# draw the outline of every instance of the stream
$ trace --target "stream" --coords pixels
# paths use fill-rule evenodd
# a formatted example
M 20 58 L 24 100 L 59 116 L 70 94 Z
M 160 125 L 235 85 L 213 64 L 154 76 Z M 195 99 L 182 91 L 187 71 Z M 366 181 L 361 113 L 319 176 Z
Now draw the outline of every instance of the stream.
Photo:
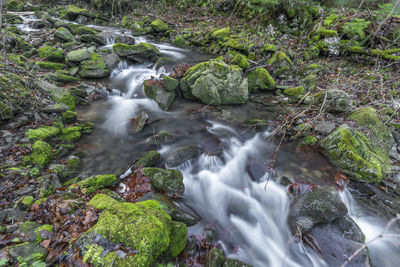
M 263 132 L 256 133 L 242 126 L 241 122 L 250 118 L 262 118 L 272 122 L 279 114 L 279 108 L 277 104 L 264 105 L 251 102 L 238 106 L 206 107 L 198 103 L 177 98 L 171 111 L 166 112 L 160 109 L 156 102 L 146 97 L 143 90 L 143 81 L 152 77 L 159 78 L 170 73 L 174 67 L 182 63 L 193 64 L 209 60 L 212 56 L 203 54 L 187 49 L 178 48 L 166 43 L 155 43 L 143 36 L 137 37 L 131 36 L 128 31 L 107 27 L 95 27 L 104 32 L 134 37 L 136 43 L 145 42 L 154 44 L 160 51 L 163 57 L 169 58 L 170 62 L 157 69 L 154 63 L 140 64 L 133 64 L 123 61 L 113 70 L 108 83 L 108 96 L 105 98 L 79 110 L 79 118 L 95 122 L 96 126 L 93 133 L 80 141 L 76 150 L 85 152 L 84 167 L 80 175 L 85 176 L 108 173 L 123 173 L 142 152 L 152 149 L 160 151 L 163 162 L 170 152 L 183 145 L 195 145 L 201 148 L 203 154 L 196 160 L 187 162 L 176 168 L 183 172 L 185 188 L 184 198 L 186 204 L 194 210 L 202 219 L 200 223 L 190 228 L 189 233 L 201 233 L 206 225 L 212 225 L 216 231 L 220 246 L 224 249 L 228 257 L 238 259 L 255 266 L 329 266 L 319 255 L 299 242 L 294 241 L 287 224 L 290 200 L 286 187 L 279 182 L 279 176 L 296 177 L 297 181 L 322 185 L 333 185 L 336 169 L 319 153 L 311 151 L 297 151 L 295 144 L 284 144 L 278 152 L 276 168 L 270 169 L 270 165 L 276 145 L 271 139 L 270 128 Z M 367 243 L 381 233 L 387 223 L 383 218 L 364 212 L 355 199 L 356 192 L 346 189 L 339 194 L 349 211 L 349 215 L 359 226 L 365 235 Z M 387 235 L 368 245 L 373 266 L 396 266 L 400 260 L 400 241 L 393 229 Z M 145 126 L 144 130 L 138 133 L 132 133 L 130 129 L 130 119 L 139 116 L 144 110 L 149 116 L 150 124 Z M 166 144 L 155 143 L 152 138 L 159 131 L 168 131 L 176 136 L 173 142 Z M 24 23 L 18 27 L 27 33 L 36 30 L 29 28 L 29 23 L 35 20 L 31 13 L 22 16 Z M 100 49 L 112 49 L 113 37 Z M 195 112 L 205 108 L 208 113 Z

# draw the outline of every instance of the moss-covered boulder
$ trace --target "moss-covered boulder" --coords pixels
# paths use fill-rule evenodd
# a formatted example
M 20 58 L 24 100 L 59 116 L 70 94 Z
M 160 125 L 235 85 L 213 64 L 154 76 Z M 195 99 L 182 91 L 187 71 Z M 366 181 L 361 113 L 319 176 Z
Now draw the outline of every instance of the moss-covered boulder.
M 144 83 L 144 91 L 147 97 L 152 99 L 157 102 L 158 106 L 162 109 L 165 110 L 169 110 L 171 107 L 175 99 L 176 95 L 174 91 L 168 91 L 164 89 L 163 85 L 152 80 L 146 80 Z
M 159 51 L 154 45 L 146 43 L 140 43 L 136 45 L 129 45 L 121 43 L 117 43 L 113 45 L 113 49 L 116 54 L 122 57 L 127 57 L 138 62 L 152 61 L 156 61 L 159 57 L 160 53 Z
M 154 187 L 157 191 L 164 192 L 171 194 L 183 195 L 184 191 L 183 176 L 181 172 L 177 170 L 173 169 L 148 168 L 147 168 L 142 168 L 142 174 L 150 179 Z
M 85 48 L 80 49 L 74 50 L 68 53 L 66 57 L 66 61 L 77 62 L 79 62 L 90 58 L 90 53 L 89 49 Z
M 257 67 L 257 68 L 253 70 L 246 75 L 248 82 L 249 91 L 254 92 L 261 90 L 273 90 L 275 87 L 275 81 L 266 69 L 262 67 Z
M 210 33 L 210 37 L 215 40 L 217 40 L 219 41 L 224 39 L 230 37 L 231 33 L 230 31 L 230 27 L 228 27 L 224 28 L 215 30 Z
M 29 139 L 40 140 L 46 140 L 57 135 L 60 131 L 60 129 L 52 126 L 42 126 L 42 127 L 35 129 L 29 129 L 29 130 L 25 132 L 25 134 Z
M 268 64 L 272 65 L 273 69 L 274 69 L 273 74 L 274 76 L 278 77 L 285 74 L 289 71 L 293 64 L 290 58 L 282 51 L 278 51 L 269 59 Z
M 33 150 L 32 157 L 32 162 L 42 168 L 43 168 L 50 162 L 53 155 L 53 150 L 51 146 L 47 143 L 43 141 L 39 140 L 37 141 L 36 141 L 32 147 L 32 152 Z
M 68 143 L 72 143 L 75 142 L 80 139 L 82 135 L 81 130 L 82 132 L 82 126 L 78 125 L 80 126 L 72 126 L 61 129 L 61 134 L 59 137 L 60 140 L 65 141 Z
M 179 47 L 184 47 L 186 46 L 186 42 L 184 38 L 180 35 L 176 37 L 172 42 L 173 45 Z
M 242 77 L 242 70 L 240 67 L 233 65 L 228 65 L 222 62 L 208 61 L 196 65 L 187 70 L 184 77 L 181 80 L 180 84 L 184 97 L 190 99 L 198 99 L 204 103 L 216 105 L 225 104 L 237 104 L 246 103 L 248 100 L 248 84 L 247 79 Z
M 50 73 L 47 77 L 51 80 L 57 83 L 65 84 L 68 83 L 73 83 L 79 81 L 79 79 L 75 77 L 68 75 L 70 74 L 66 71 L 63 71 L 59 70 L 54 73 Z
M 17 201 L 15 205 L 19 210 L 24 211 L 29 211 L 30 208 L 34 201 L 34 198 L 31 196 L 23 196 Z
M 85 25 L 81 25 L 83 26 L 80 26 L 74 29 L 74 34 L 77 35 L 92 34 L 96 35 L 98 32 L 98 31 Z
M 299 85 L 303 86 L 307 91 L 311 91 L 314 90 L 317 84 L 318 79 L 315 75 L 311 74 L 308 75 L 299 81 Z
M 63 27 L 60 27 L 55 31 L 54 36 L 60 39 L 65 42 L 75 42 L 76 40 L 75 38 L 69 30 Z
M 16 245 L 7 247 L 7 250 L 10 257 L 12 259 L 27 266 L 43 266 L 47 265 L 44 262 L 47 255 L 47 249 L 43 248 L 43 247 L 36 243 L 32 243 L 26 242 Z
M 66 66 L 65 64 L 52 62 L 44 61 L 38 61 L 34 64 L 37 66 L 41 69 L 50 70 L 63 70 Z
M 10 11 L 22 11 L 24 7 L 22 1 L 13 0 L 9 0 L 7 3 L 7 10 Z
M 336 190 L 332 188 L 325 189 L 317 188 L 297 197 L 291 202 L 288 220 L 289 226 L 293 234 L 299 233 L 304 233 L 310 230 L 314 225 L 331 222 L 338 218 L 347 215 L 347 208 L 341 200 Z
M 2 100 L 0 100 L 0 118 L 1 120 L 5 120 L 9 119 L 13 117 L 14 113 L 11 107 Z
M 111 174 L 109 175 L 98 175 L 90 177 L 79 182 L 77 184 L 82 190 L 85 194 L 89 195 L 93 193 L 98 190 L 114 185 L 117 181 L 117 179 L 115 175 Z
M 91 53 L 90 54 L 90 58 L 82 61 L 81 62 L 79 74 L 81 77 L 88 78 L 101 78 L 109 76 L 111 72 L 104 60 L 103 57 L 98 54 L 94 52 L 93 52 Z
M 155 31 L 160 32 L 164 32 L 168 30 L 169 28 L 168 24 L 161 20 L 161 19 L 157 19 L 153 21 L 150 25 L 151 28 Z
M 68 111 L 63 112 L 62 114 L 62 118 L 63 122 L 67 124 L 74 123 L 76 121 L 78 114 L 76 112 L 68 110 Z
M 351 97 L 345 91 L 333 89 L 331 90 L 320 92 L 318 93 L 313 96 L 313 100 L 315 104 L 320 104 L 322 105 L 325 101 L 325 105 L 326 111 L 333 113 L 338 113 L 345 112 L 351 110 L 353 106 Z
M 84 261 L 94 264 L 96 266 L 137 266 L 146 267 L 151 266 L 160 255 L 167 254 L 171 257 L 175 257 L 182 251 L 186 244 L 187 229 L 185 225 L 173 222 L 168 214 L 163 211 L 162 206 L 156 201 L 152 200 L 136 203 L 118 203 L 110 197 L 103 195 L 100 197 L 97 195 L 87 204 L 99 209 L 104 209 L 99 218 L 95 226 L 88 231 L 76 241 L 76 245 L 81 249 Z M 122 256 L 114 250 L 115 244 L 121 244 L 125 247 L 130 248 L 135 250 L 135 254 L 130 254 Z
M 166 158 L 166 165 L 171 168 L 174 168 L 179 166 L 190 161 L 194 161 L 195 160 L 201 155 L 202 151 L 197 145 L 184 145 L 186 146 L 181 146 L 169 152 Z
M 136 161 L 134 165 L 136 168 L 143 167 L 151 167 L 155 166 L 160 159 L 161 157 L 160 153 L 154 150 L 152 150 L 145 153 Z
M 342 125 L 320 142 L 323 149 L 323 153 L 351 179 L 358 181 L 371 183 L 376 182 L 380 182 L 390 170 L 389 157 L 387 153 L 380 147 L 374 143 L 362 133 L 346 125 Z
M 176 90 L 177 89 L 179 85 L 179 81 L 178 80 L 173 78 L 169 76 L 164 76 L 163 79 L 164 88 L 168 91 L 172 92 Z
M 37 50 L 39 57 L 45 59 L 49 61 L 59 62 L 63 62 L 64 59 L 64 55 L 62 50 L 57 48 L 46 45 L 42 47 Z
M 75 20 L 79 15 L 84 16 L 90 16 L 90 11 L 86 9 L 78 7 L 73 5 L 69 5 L 67 9 L 62 11 L 60 15 L 61 18 L 66 18 L 70 20 Z
M 371 107 L 362 108 L 355 111 L 348 116 L 348 118 L 356 122 L 357 126 L 362 127 L 368 133 L 368 137 L 376 144 L 386 151 L 390 151 L 392 147 L 396 145 L 395 141 L 392 135 L 391 131 L 385 124 L 381 122 L 375 109 Z
M 242 54 L 235 51 L 230 51 L 229 53 L 228 51 L 227 57 L 230 61 L 229 63 L 233 65 L 237 65 L 243 69 L 247 69 L 250 68 L 250 64 L 247 58 L 247 57 Z

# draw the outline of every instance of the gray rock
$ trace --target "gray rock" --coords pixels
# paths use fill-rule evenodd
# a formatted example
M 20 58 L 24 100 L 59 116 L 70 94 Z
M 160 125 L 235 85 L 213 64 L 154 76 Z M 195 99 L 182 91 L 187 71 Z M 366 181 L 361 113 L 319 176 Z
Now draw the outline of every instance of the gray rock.
M 15 209 L 6 209 L 1 211 L 0 212 L 0 217 L 1 221 L 5 221 L 4 220 L 12 222 L 18 222 L 22 221 L 26 218 L 27 214 L 27 212 L 26 211 L 22 211 Z
M 141 132 L 146 124 L 149 117 L 149 116 L 146 112 L 142 111 L 133 121 L 132 130 L 132 132 L 137 133 L 137 132 Z
M 398 152 L 396 147 L 394 147 L 388 152 L 390 153 L 388 153 L 390 157 L 398 161 L 400 161 L 400 154 Z
M 47 28 L 51 27 L 51 24 L 49 22 L 42 20 L 38 20 L 40 21 L 34 21 L 32 24 L 32 28 L 35 29 L 40 29 Z
M 107 54 L 104 58 L 104 60 L 109 69 L 113 69 L 117 67 L 118 63 L 121 59 L 118 55 L 114 53 L 109 53 L 111 54 Z
M 295 198 L 292 202 L 290 208 L 288 219 L 289 226 L 293 234 L 299 233 L 304 233 L 312 229 L 316 224 L 323 223 L 328 223 L 338 218 L 347 214 L 347 209 L 334 188 L 325 189 L 317 188 L 315 189 Z
M 395 141 L 399 146 L 400 144 L 400 132 L 395 130 L 396 131 L 392 131 L 392 135 Z
M 162 85 L 150 80 L 148 80 L 144 82 L 144 89 L 146 96 L 156 101 L 159 107 L 164 110 L 169 110 L 171 107 L 174 101 L 176 96 L 175 92 L 171 92 L 164 89 Z
M 129 36 L 123 35 L 121 36 L 115 36 L 114 40 L 116 44 L 117 43 L 122 43 L 130 45 L 134 45 L 135 43 L 135 39 Z
M 22 117 L 18 117 L 15 122 L 10 123 L 6 125 L 6 128 L 15 129 L 28 123 L 29 121 L 28 117 L 24 116 L 20 116 Z
M 79 24 L 87 24 L 88 20 L 88 19 L 87 17 L 82 15 L 78 15 L 75 20 L 75 22 L 77 22 Z
M 38 261 L 45 260 L 45 258 L 47 254 L 47 249 L 43 248 L 43 247 L 36 243 L 24 243 L 17 245 L 9 247 L 8 246 L 8 251 L 11 258 L 15 260 L 22 258 L 26 263 L 31 264 Z
M 66 104 L 58 103 L 60 104 L 55 104 L 47 106 L 41 109 L 41 111 L 49 113 L 62 113 L 68 110 L 69 110 L 69 106 L 65 105 Z
M 72 33 L 68 31 L 68 29 L 61 27 L 62 28 L 58 28 L 54 34 L 54 36 L 60 39 L 65 42 L 75 42 L 76 40 Z
M 325 136 L 330 134 L 336 127 L 334 123 L 321 121 L 317 121 L 319 122 L 316 122 L 314 128 L 315 132 L 319 133 L 320 134 Z
M 171 169 L 149 168 L 143 168 L 142 171 L 143 175 L 150 179 L 155 189 L 160 192 L 167 192 L 168 194 L 172 194 L 183 195 L 184 191 L 183 176 L 181 172 L 177 170 Z
M 352 101 L 350 97 L 346 92 L 339 90 L 327 90 L 329 91 L 322 92 L 316 95 L 315 100 L 318 104 L 322 104 L 325 98 L 325 106 L 327 111 L 330 112 L 339 113 L 349 111 L 352 107 Z M 326 94 L 326 100 L 325 97 L 325 92 Z
M 176 136 L 175 135 L 170 133 L 166 131 L 161 131 L 152 137 L 152 139 L 155 144 L 162 144 L 169 143 L 175 140 Z
M 213 248 L 206 254 L 204 267 L 219 267 L 223 265 L 225 261 L 225 254 L 223 250 L 215 248 Z
M 167 156 L 166 161 L 166 165 L 169 167 L 174 168 L 179 166 L 188 161 L 197 159 L 201 154 L 201 149 L 198 147 L 194 145 L 190 145 L 186 146 L 183 146 L 176 149 L 170 152 Z
M 74 50 L 69 52 L 66 57 L 67 60 L 73 62 L 79 62 L 87 59 L 90 58 L 90 54 L 89 49 L 85 48 L 81 48 L 81 49 Z

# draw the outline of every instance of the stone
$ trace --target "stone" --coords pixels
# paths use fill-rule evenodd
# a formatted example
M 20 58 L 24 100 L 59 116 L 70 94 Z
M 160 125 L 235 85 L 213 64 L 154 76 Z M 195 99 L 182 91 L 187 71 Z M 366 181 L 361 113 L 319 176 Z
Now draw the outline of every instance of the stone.
M 32 264 L 35 262 L 37 263 L 41 261 L 44 261 L 47 255 L 47 249 L 44 248 L 37 243 L 31 243 L 27 242 L 25 243 L 24 243 L 13 246 L 8 247 L 7 249 L 11 258 L 20 262 L 24 262 L 28 264 Z
M 76 40 L 74 36 L 66 28 L 62 27 L 60 28 L 58 28 L 54 34 L 54 36 L 60 39 L 65 42 L 76 42 Z
M 311 74 L 308 75 L 299 81 L 299 85 L 303 86 L 307 91 L 311 91 L 315 89 L 317 84 L 318 79 L 315 75 Z
M 229 51 L 227 55 L 227 58 L 230 59 L 230 64 L 235 65 L 237 65 L 243 69 L 248 69 L 250 68 L 250 64 L 246 56 L 233 50 L 231 51 Z
M 52 62 L 42 61 L 37 61 L 35 64 L 35 66 L 37 66 L 42 69 L 51 70 L 63 70 L 66 66 L 65 64 Z
M 68 61 L 75 62 L 79 62 L 90 58 L 90 54 L 89 49 L 85 48 L 81 48 L 83 49 L 74 50 L 68 53 L 66 57 L 67 62 Z
M 150 25 L 150 26 L 154 31 L 159 32 L 163 32 L 167 31 L 169 27 L 168 24 L 163 21 L 159 19 L 157 19 L 153 21 Z
M 114 185 L 117 181 L 117 179 L 115 175 L 111 174 L 109 175 L 98 175 L 87 178 L 77 183 L 77 184 L 86 195 L 89 195 L 100 189 Z
M 57 175 L 53 174 L 47 174 L 43 176 L 41 180 L 41 184 L 39 192 L 40 192 L 40 197 L 44 198 L 47 197 L 55 192 L 56 189 L 62 187 L 62 186 Z
M 148 61 L 156 61 L 159 57 L 160 53 L 159 51 L 154 45 L 146 43 L 140 43 L 136 45 L 129 45 L 121 43 L 117 43 L 113 45 L 113 50 L 118 56 L 123 57 L 127 57 L 131 59 L 140 63 L 142 63 Z
M 94 52 L 90 53 L 90 58 L 85 60 L 81 61 L 81 64 L 79 74 L 81 77 L 88 78 L 101 78 L 109 76 L 111 72 L 104 60 L 103 57 L 98 54 Z
M 35 129 L 29 129 L 29 130 L 25 132 L 25 134 L 29 139 L 40 140 L 46 140 L 51 138 L 57 136 L 60 131 L 60 129 L 55 127 L 49 126 L 42 126 L 42 127 Z
M 225 261 L 225 254 L 223 250 L 217 248 L 213 248 L 206 254 L 205 258 L 205 262 L 204 266 L 207 267 L 214 267 L 223 266 L 223 265 Z
M 48 105 L 40 110 L 47 113 L 61 113 L 65 112 L 69 110 L 69 106 L 61 103 L 57 104 Z
M 390 170 L 389 157 L 387 153 L 381 148 L 375 144 L 362 133 L 344 124 L 342 125 L 321 141 L 321 147 L 323 148 L 323 152 L 328 158 L 328 159 L 343 171 L 350 179 L 358 181 L 372 183 L 377 182 L 381 182 L 382 180 Z
M 164 88 L 168 91 L 173 92 L 177 89 L 179 85 L 179 81 L 169 76 L 164 76 L 163 79 Z
M 169 143 L 175 140 L 176 136 L 175 135 L 170 133 L 166 131 L 161 131 L 154 135 L 153 139 L 155 144 L 162 144 Z
M 176 95 L 174 91 L 166 91 L 161 83 L 151 80 L 146 80 L 144 83 L 144 91 L 147 97 L 152 99 L 157 102 L 158 106 L 162 109 L 165 110 L 169 110 L 171 107 L 175 99 Z
M 264 90 L 274 90 L 275 88 L 275 81 L 266 69 L 262 67 L 257 67 L 257 68 L 249 72 L 246 76 L 246 77 L 248 81 L 248 86 L 250 91 L 253 92 Z
M 73 83 L 79 81 L 79 79 L 75 77 L 68 75 L 68 72 L 59 70 L 54 73 L 50 73 L 47 77 L 48 77 L 55 82 L 62 83 L 60 84 Z
M 192 99 L 198 99 L 203 103 L 215 105 L 226 104 L 242 104 L 248 102 L 248 84 L 247 79 L 242 77 L 242 71 L 240 67 L 233 65 L 228 65 L 222 62 L 208 61 L 196 65 L 187 70 L 183 79 L 181 79 L 180 86 L 185 98 Z
M 325 136 L 330 134 L 336 127 L 336 125 L 335 124 L 330 122 L 319 121 L 315 123 L 314 127 L 314 131 L 320 134 Z
M 135 39 L 133 37 L 124 35 L 119 35 L 114 37 L 114 42 L 117 43 L 123 43 L 129 45 L 134 45 L 135 43 Z
M 314 96 L 314 102 L 320 104 L 321 104 L 325 101 L 325 105 L 326 109 L 328 112 L 339 113 L 349 111 L 352 107 L 352 101 L 350 97 L 346 92 L 340 90 L 332 89 L 334 90 L 330 90 L 318 93 Z M 325 94 L 326 92 L 326 96 L 325 98 Z
M 74 34 L 76 35 L 93 34 L 94 34 L 94 35 L 98 33 L 98 31 L 85 25 L 81 25 L 83 26 L 80 26 L 74 29 Z
M 57 48 L 46 45 L 37 50 L 39 57 L 45 59 L 49 61 L 59 62 L 63 62 L 64 60 L 64 55 L 62 50 Z
M 118 65 L 118 64 L 121 60 L 121 58 L 115 53 L 111 53 L 104 56 L 104 60 L 106 64 L 109 69 L 115 69 Z
M 76 120 L 78 115 L 77 113 L 73 111 L 68 110 L 62 113 L 62 121 L 67 124 L 74 123 Z
M 210 37 L 215 40 L 219 40 L 219 41 L 224 39 L 225 38 L 229 38 L 231 34 L 230 31 L 230 27 L 228 27 L 224 28 L 218 29 L 212 32 L 211 31 Z
M 100 45 L 106 45 L 107 43 L 106 39 L 102 36 L 98 34 L 84 34 L 80 36 L 80 41 L 87 43 L 91 43 L 92 42 L 96 43 Z
M 293 97 L 299 97 L 304 94 L 305 90 L 303 86 L 298 86 L 296 87 L 292 87 L 285 89 L 284 89 L 283 93 L 288 96 Z
M 161 157 L 160 153 L 154 150 L 150 150 L 152 151 L 149 151 L 140 156 L 134 164 L 134 165 L 136 168 L 145 167 L 154 167 L 160 159 Z
M 166 192 L 169 194 L 183 195 L 184 191 L 183 176 L 181 172 L 177 170 L 173 169 L 148 168 L 143 168 L 142 171 L 143 175 L 150 179 L 152 184 L 157 191 L 162 192 Z
M 174 150 L 169 153 L 168 154 L 166 158 L 166 163 L 168 167 L 173 168 L 177 167 L 189 161 L 191 161 L 197 159 L 201 154 L 201 149 L 198 147 L 194 145 L 186 145 L 188 146 L 183 146 L 178 148 Z
M 179 47 L 184 47 L 186 46 L 186 42 L 184 38 L 182 37 L 184 36 L 178 35 L 172 42 L 173 45 Z
M 336 190 L 333 188 L 324 189 L 320 188 L 316 188 L 295 198 L 291 203 L 288 218 L 288 224 L 293 234 L 300 233 L 302 234 L 312 229 L 315 225 L 323 223 L 329 223 L 340 217 L 347 215 L 347 209 Z
M 51 146 L 47 143 L 43 141 L 39 140 L 37 141 L 36 141 L 32 147 L 32 152 L 33 150 L 32 157 L 32 162 L 42 168 L 46 167 L 49 162 L 50 162 L 53 155 L 53 151 Z
M 142 111 L 135 119 L 134 117 L 132 128 L 131 128 L 133 132 L 137 133 L 142 131 L 144 127 L 147 123 L 149 116 L 146 112 Z

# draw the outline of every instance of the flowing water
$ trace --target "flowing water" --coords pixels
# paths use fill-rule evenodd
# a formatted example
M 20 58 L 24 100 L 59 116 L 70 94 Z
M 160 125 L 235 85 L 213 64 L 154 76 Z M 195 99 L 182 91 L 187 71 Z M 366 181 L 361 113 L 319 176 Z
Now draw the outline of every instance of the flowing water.
M 287 188 L 281 185 L 278 177 L 285 175 L 298 178 L 304 182 L 326 185 L 332 184 L 336 171 L 320 154 L 310 151 L 297 151 L 293 145 L 283 145 L 278 153 L 276 169 L 270 169 L 270 165 L 276 145 L 271 139 L 269 132 L 255 133 L 241 126 L 239 122 L 249 118 L 263 118 L 272 121 L 278 114 L 277 106 L 251 103 L 241 106 L 209 107 L 177 98 L 171 112 L 162 111 L 153 100 L 146 98 L 143 89 L 143 81 L 152 77 L 159 78 L 170 73 L 173 67 L 183 62 L 192 64 L 208 60 L 210 56 L 165 44 L 152 43 L 159 48 L 163 56 L 170 58 L 171 62 L 158 69 L 152 63 L 132 65 L 125 61 L 121 61 L 111 74 L 108 95 L 104 101 L 98 101 L 80 111 L 80 118 L 93 121 L 98 125 L 90 136 L 84 138 L 77 149 L 85 152 L 84 166 L 81 175 L 90 175 L 102 173 L 124 173 L 129 165 L 141 152 L 153 149 L 159 150 L 164 160 L 170 151 L 182 145 L 195 144 L 204 151 L 198 160 L 185 163 L 177 168 L 184 174 L 185 193 L 184 198 L 186 203 L 201 216 L 202 221 L 197 225 L 189 229 L 191 233 L 201 232 L 204 226 L 211 225 L 216 229 L 219 242 L 229 257 L 239 259 L 256 266 L 328 266 L 319 256 L 295 240 L 290 233 L 287 223 L 290 200 L 287 193 Z M 394 230 L 388 230 L 385 236 L 368 245 L 374 266 L 397 266 L 400 254 L 399 241 Z M 364 212 L 357 204 L 349 190 L 341 192 L 342 199 L 348 208 L 349 214 L 360 227 L 366 236 L 367 243 L 383 231 L 387 221 Z M 101 49 L 111 49 L 115 35 L 125 35 L 134 38 L 136 42 L 151 42 L 144 37 L 134 37 L 124 30 L 107 27 L 96 27 L 110 37 Z M 152 123 L 146 126 L 142 132 L 132 133 L 130 129 L 130 120 L 144 111 L 149 114 L 149 119 Z M 151 137 L 162 129 L 176 135 L 174 142 L 166 145 L 154 143 Z M 27 32 L 32 31 L 28 23 L 36 19 L 29 14 L 23 14 L 24 22 L 19 28 Z

